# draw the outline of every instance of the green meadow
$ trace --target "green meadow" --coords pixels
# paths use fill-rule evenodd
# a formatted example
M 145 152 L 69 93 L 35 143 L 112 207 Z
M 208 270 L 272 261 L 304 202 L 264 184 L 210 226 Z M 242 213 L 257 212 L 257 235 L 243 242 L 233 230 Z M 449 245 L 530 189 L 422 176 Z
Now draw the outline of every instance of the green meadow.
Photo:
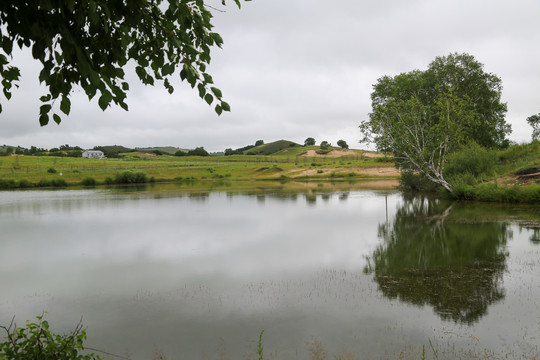
M 60 185 L 81 185 L 85 179 L 92 178 L 99 184 L 106 184 L 123 172 L 144 173 L 148 181 L 162 182 L 192 180 L 209 180 L 218 179 L 243 180 L 323 179 L 355 179 L 378 178 L 382 179 L 397 178 L 397 174 L 391 172 L 393 166 L 390 159 L 382 157 L 373 157 L 370 153 L 359 150 L 348 150 L 345 155 L 337 157 L 323 156 L 304 156 L 308 150 L 317 151 L 319 147 L 298 147 L 285 149 L 271 155 L 192 156 L 157 155 L 152 153 L 134 152 L 120 154 L 120 158 L 102 159 L 94 159 L 48 156 L 15 155 L 0 157 L 0 187 L 8 188 L 39 186 L 60 178 Z M 387 173 L 379 169 L 388 169 Z

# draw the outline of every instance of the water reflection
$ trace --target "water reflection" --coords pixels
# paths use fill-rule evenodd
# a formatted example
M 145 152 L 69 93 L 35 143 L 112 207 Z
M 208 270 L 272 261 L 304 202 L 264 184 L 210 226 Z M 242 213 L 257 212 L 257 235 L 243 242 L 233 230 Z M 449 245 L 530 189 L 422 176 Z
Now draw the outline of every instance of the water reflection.
M 469 223 L 452 220 L 452 213 L 458 205 L 434 199 L 418 198 L 405 199 L 403 204 L 397 211 L 393 222 L 379 224 L 378 236 L 384 241 L 375 251 L 366 268 L 366 272 L 374 273 L 374 278 L 381 292 L 387 297 L 420 306 L 430 305 L 443 320 L 450 320 L 458 323 L 473 324 L 485 315 L 489 306 L 503 299 L 505 295 L 502 279 L 505 268 L 506 253 L 505 244 L 513 236 L 506 223 Z
M 534 230 L 533 228 L 533 233 L 531 236 L 530 240 L 533 244 L 538 245 L 540 244 L 540 228 L 535 228 Z

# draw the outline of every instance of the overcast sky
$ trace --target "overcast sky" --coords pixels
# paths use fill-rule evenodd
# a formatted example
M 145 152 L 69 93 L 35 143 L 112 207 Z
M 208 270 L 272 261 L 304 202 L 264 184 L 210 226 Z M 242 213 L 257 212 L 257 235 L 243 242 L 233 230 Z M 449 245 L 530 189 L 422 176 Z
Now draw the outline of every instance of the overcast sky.
M 37 81 L 40 64 L 33 61 L 29 52 L 17 52 L 12 61 L 22 69 L 22 81 L 9 102 L 2 98 L 3 111 L 0 115 L 0 144 L 50 148 L 65 144 L 90 148 L 97 145 L 122 145 L 130 147 L 169 146 L 188 148 L 203 146 L 211 152 L 248 145 L 260 139 L 269 142 L 281 139 L 291 140 L 302 144 L 307 137 L 314 137 L 319 144 L 323 139 L 334 144 L 341 138 L 352 148 L 366 148 L 360 143 L 359 123 L 369 115 L 372 86 L 382 75 L 394 75 L 416 69 L 424 70 L 436 56 L 445 56 L 452 52 L 468 52 L 484 65 L 484 70 L 499 76 L 503 82 L 503 99 L 508 105 L 507 121 L 512 125 L 511 141 L 530 142 L 532 130 L 526 122 L 526 117 L 540 112 L 540 0 L 370 0 L 255 0 L 245 3 L 239 11 L 230 0 L 225 13 L 215 12 L 214 25 L 225 41 L 223 49 L 214 49 L 210 71 L 233 111 L 219 116 L 185 83 L 177 82 L 176 90 L 171 96 L 162 86 L 148 87 L 138 84 L 132 74 L 128 98 L 129 112 L 113 107 L 103 112 L 97 104 L 97 97 L 90 103 L 80 89 L 73 94 L 71 113 L 59 126 L 52 122 L 41 128 L 38 121 L 39 98 L 44 92 Z M 219 0 L 208 0 L 209 4 L 222 8 Z

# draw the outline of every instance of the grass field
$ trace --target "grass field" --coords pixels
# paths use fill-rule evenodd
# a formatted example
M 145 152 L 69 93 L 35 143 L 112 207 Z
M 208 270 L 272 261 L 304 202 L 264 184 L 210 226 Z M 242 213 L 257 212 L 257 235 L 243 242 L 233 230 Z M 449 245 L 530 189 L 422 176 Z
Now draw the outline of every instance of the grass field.
M 36 185 L 43 180 L 63 179 L 69 185 L 81 183 L 85 178 L 92 177 L 100 184 L 124 171 L 142 172 L 157 182 L 166 181 L 217 179 L 241 180 L 298 179 L 331 179 L 380 178 L 397 178 L 395 173 L 382 171 L 379 169 L 393 169 L 393 165 L 385 159 L 367 157 L 363 151 L 356 151 L 352 154 L 340 157 L 325 157 L 321 156 L 311 157 L 302 156 L 310 147 L 288 148 L 270 156 L 258 155 L 243 155 L 200 157 L 189 156 L 178 157 L 135 152 L 123 154 L 123 158 L 113 159 L 93 159 L 62 157 L 16 155 L 0 157 L 0 181 L 5 187 L 14 187 L 22 181 Z

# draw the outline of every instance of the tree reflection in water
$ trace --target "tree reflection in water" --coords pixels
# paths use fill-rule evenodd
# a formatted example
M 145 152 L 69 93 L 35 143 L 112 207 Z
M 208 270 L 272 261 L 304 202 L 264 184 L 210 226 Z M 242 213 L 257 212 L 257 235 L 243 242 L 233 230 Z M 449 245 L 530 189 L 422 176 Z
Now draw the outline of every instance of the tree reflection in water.
M 400 300 L 420 306 L 431 305 L 436 313 L 444 320 L 452 320 L 457 323 L 472 324 L 478 321 L 487 311 L 488 306 L 503 299 L 505 295 L 502 280 L 505 264 L 506 255 L 505 245 L 512 235 L 507 225 L 503 223 L 470 223 L 452 220 L 452 213 L 460 211 L 460 205 L 455 205 L 436 199 L 408 198 L 397 212 L 393 223 L 379 224 L 379 236 L 384 242 L 375 251 L 366 268 L 366 272 L 373 273 L 380 290 L 387 298 Z

